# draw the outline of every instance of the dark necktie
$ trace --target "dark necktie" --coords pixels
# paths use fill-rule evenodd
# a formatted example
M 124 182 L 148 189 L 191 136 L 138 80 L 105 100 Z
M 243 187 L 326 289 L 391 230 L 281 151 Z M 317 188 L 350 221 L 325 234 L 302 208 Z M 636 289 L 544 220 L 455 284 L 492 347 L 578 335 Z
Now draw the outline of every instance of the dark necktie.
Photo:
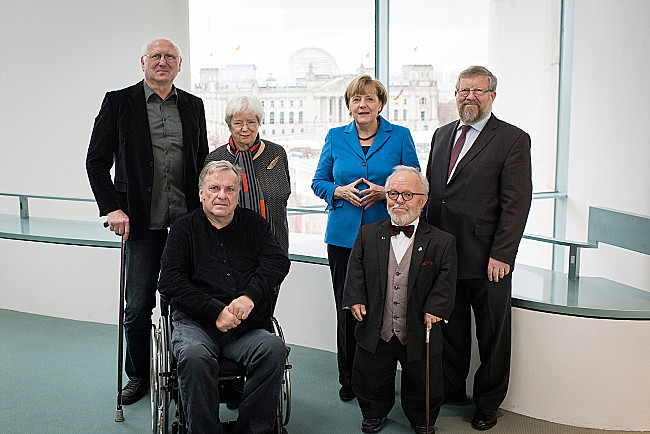
M 463 146 L 465 142 L 467 132 L 472 128 L 468 125 L 464 125 L 461 127 L 462 131 L 460 135 L 456 141 L 452 150 L 448 171 L 448 179 L 451 174 L 454 166 L 457 160 Z
M 414 225 L 400 226 L 393 225 L 391 224 L 389 228 L 389 232 L 390 236 L 394 236 L 400 234 L 398 233 L 402 232 L 409 238 L 411 238 L 413 234 L 414 230 Z

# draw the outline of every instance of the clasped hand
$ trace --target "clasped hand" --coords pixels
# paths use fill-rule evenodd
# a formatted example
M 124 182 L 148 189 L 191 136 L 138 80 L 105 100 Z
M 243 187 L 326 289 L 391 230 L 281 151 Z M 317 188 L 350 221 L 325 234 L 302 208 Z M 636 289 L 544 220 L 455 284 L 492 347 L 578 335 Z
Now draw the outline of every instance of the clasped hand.
M 254 302 L 247 295 L 242 295 L 232 301 L 229 305 L 225 307 L 219 315 L 216 321 L 216 327 L 223 332 L 236 328 L 243 320 L 247 319 L 254 306 Z
M 385 199 L 385 191 L 384 187 L 373 183 L 364 178 L 360 178 L 355 181 L 347 185 L 337 187 L 334 192 L 334 199 L 342 199 L 347 201 L 353 205 L 359 207 L 363 207 L 367 209 L 376 202 L 380 201 Z M 368 186 L 368 189 L 360 190 L 356 187 L 360 184 L 364 184 Z

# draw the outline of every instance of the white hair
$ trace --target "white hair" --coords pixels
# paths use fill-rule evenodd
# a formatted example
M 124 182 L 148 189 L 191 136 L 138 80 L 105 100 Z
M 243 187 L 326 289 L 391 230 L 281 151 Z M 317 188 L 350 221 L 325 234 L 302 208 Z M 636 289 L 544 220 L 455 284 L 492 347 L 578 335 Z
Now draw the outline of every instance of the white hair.
M 231 99 L 227 104 L 225 112 L 225 123 L 230 126 L 230 122 L 233 116 L 240 113 L 252 112 L 256 117 L 260 124 L 264 116 L 264 109 L 259 99 L 254 96 L 239 96 Z
M 173 46 L 175 50 L 178 57 L 182 57 L 181 55 L 181 51 L 180 47 L 175 44 L 174 42 L 169 39 L 165 38 L 154 38 L 148 42 L 143 45 L 141 49 L 141 56 L 144 56 L 148 54 L 149 48 L 152 43 L 158 40 L 165 40 L 170 42 Z
M 393 168 L 393 172 L 388 177 L 385 183 L 385 188 L 388 190 L 391 182 L 395 176 L 403 172 L 408 172 L 415 173 L 418 177 L 420 181 L 423 190 L 423 194 L 428 195 L 429 191 L 429 183 L 425 175 L 418 169 L 414 167 L 403 165 L 398 165 Z

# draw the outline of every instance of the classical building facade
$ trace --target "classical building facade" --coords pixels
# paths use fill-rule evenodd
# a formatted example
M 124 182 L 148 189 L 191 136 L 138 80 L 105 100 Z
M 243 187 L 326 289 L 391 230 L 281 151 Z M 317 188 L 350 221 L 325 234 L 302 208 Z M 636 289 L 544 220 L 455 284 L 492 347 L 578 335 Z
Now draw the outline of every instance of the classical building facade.
M 244 94 L 258 97 L 266 110 L 260 131 L 262 137 L 283 145 L 289 150 L 301 150 L 310 155 L 317 154 L 329 129 L 349 123 L 350 119 L 343 95 L 346 87 L 353 78 L 361 74 L 374 75 L 374 69 L 366 68 L 362 65 L 352 73 L 340 73 L 337 64 L 330 54 L 318 48 L 305 48 L 294 53 L 276 79 L 272 75 L 261 80 L 257 77 L 255 64 L 229 65 L 223 68 L 205 68 L 200 70 L 200 80 L 194 92 L 204 100 L 208 130 L 213 147 L 225 143 L 230 135 L 224 121 L 226 103 L 233 97 Z M 417 136 L 416 132 L 433 131 L 438 125 L 438 91 L 432 65 L 404 65 L 399 76 L 391 78 L 388 104 L 382 113 L 389 121 L 408 127 Z

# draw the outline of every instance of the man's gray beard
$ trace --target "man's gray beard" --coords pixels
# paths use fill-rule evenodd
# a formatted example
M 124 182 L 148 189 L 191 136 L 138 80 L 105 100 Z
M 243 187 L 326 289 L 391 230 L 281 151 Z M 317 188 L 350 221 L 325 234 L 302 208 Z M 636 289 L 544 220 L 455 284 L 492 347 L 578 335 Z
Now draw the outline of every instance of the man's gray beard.
M 410 212 L 405 215 L 401 216 L 396 215 L 393 211 L 391 207 L 388 211 L 392 221 L 397 225 L 400 226 L 404 226 L 409 224 L 413 222 L 417 218 L 417 214 L 413 215 L 413 214 L 415 214 Z
M 468 104 L 470 105 L 460 105 L 458 109 L 461 120 L 466 124 L 470 125 L 481 119 L 483 114 L 480 105 Z

